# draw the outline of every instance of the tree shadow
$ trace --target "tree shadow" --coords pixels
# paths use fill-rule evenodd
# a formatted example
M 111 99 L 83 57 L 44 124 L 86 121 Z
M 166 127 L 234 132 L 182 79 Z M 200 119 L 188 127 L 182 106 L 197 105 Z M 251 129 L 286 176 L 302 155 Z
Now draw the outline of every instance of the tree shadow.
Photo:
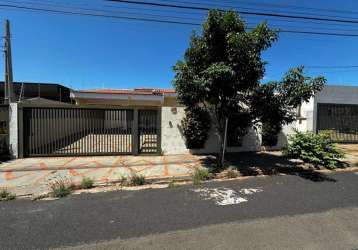
M 238 153 L 229 153 L 225 155 L 225 168 L 232 168 L 237 169 L 241 176 L 275 175 L 283 174 L 290 175 L 298 176 L 311 181 L 316 182 L 321 182 L 325 181 L 336 182 L 336 180 L 323 173 L 317 172 L 317 169 L 313 168 L 308 168 L 303 166 L 302 162 L 287 159 L 287 158 L 276 153 L 268 152 L 242 152 Z M 202 159 L 202 164 L 207 167 L 211 169 L 215 168 L 216 161 L 216 157 L 207 157 L 204 159 Z

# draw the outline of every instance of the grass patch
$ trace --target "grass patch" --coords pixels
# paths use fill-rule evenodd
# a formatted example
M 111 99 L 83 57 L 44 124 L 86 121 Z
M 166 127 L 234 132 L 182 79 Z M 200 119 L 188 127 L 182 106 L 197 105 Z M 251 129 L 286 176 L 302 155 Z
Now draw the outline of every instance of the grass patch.
M 226 177 L 230 179 L 235 178 L 237 178 L 239 175 L 238 171 L 233 169 L 228 169 L 226 172 Z
M 203 181 L 208 180 L 212 178 L 212 174 L 210 173 L 208 169 L 196 169 L 192 175 L 192 179 L 194 184 L 199 184 Z
M 1 191 L 0 189 L 0 201 L 5 201 L 14 200 L 16 197 L 16 195 L 10 192 L 6 189 L 2 189 Z
M 93 188 L 94 184 L 94 183 L 93 179 L 86 177 L 82 179 L 80 186 L 83 189 L 88 189 Z
M 168 184 L 168 188 L 175 188 L 179 186 L 178 183 L 174 180 L 173 180 Z
M 126 185 L 128 182 L 128 178 L 127 177 L 122 175 L 119 179 L 120 184 L 122 185 Z
M 140 186 L 145 184 L 146 182 L 145 177 L 142 175 L 137 175 L 135 174 L 131 176 L 130 179 L 130 185 L 135 186 Z
M 71 194 L 75 187 L 72 183 L 63 179 L 58 179 L 49 184 L 49 186 L 52 192 L 52 195 L 55 197 L 61 198 Z

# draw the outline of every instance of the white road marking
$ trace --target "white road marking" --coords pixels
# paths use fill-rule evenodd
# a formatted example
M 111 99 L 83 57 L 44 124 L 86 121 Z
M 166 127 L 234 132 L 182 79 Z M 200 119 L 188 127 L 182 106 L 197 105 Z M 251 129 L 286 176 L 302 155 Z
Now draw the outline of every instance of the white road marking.
M 200 196 L 204 198 L 204 200 L 212 200 L 218 205 L 224 206 L 225 205 L 231 205 L 238 204 L 243 202 L 247 202 L 248 200 L 247 196 L 259 192 L 260 192 L 264 191 L 260 188 L 244 188 L 240 190 L 237 192 L 234 190 L 227 188 L 199 188 L 197 189 L 193 189 L 194 192 L 199 193 Z M 244 196 L 241 195 L 246 195 Z

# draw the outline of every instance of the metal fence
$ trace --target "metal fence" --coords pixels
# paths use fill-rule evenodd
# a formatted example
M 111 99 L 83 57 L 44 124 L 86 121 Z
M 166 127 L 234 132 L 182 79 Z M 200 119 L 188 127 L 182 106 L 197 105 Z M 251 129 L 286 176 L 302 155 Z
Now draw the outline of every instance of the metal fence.
M 31 107 L 23 109 L 23 120 L 24 156 L 37 156 L 58 155 L 62 156 L 75 155 L 108 155 L 131 154 L 137 151 L 145 153 L 158 153 L 158 148 L 157 140 L 153 139 L 158 137 L 158 125 L 150 114 L 156 113 L 158 111 L 139 111 L 131 109 L 76 108 L 50 107 L 52 108 Z M 135 122 L 141 121 L 138 132 L 138 127 Z M 134 118 L 137 114 L 141 114 L 139 119 Z
M 330 134 L 332 140 L 336 142 L 347 143 L 358 143 L 358 105 L 327 104 L 318 104 L 317 118 L 317 128 L 318 132 L 323 131 L 328 131 Z
M 0 104 L 0 158 L 3 157 L 8 156 L 9 152 L 9 106 L 6 104 Z
M 158 115 L 156 110 L 139 110 L 138 118 L 139 122 L 138 128 L 139 132 L 139 153 L 156 153 L 158 149 L 158 128 L 157 124 Z

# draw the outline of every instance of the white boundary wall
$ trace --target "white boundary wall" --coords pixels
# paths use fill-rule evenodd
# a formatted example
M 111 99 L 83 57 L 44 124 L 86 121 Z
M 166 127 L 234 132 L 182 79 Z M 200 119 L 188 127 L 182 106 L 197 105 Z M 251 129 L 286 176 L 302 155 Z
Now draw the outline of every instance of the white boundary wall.
M 211 153 L 217 153 L 219 150 L 219 145 L 217 137 L 213 128 L 212 128 L 210 132 L 209 137 L 203 149 L 189 150 L 186 148 L 185 141 L 184 137 L 181 132 L 180 125 L 181 121 L 185 115 L 184 111 L 184 107 L 162 107 L 161 138 L 163 154 L 175 154 L 194 153 L 198 154 Z M 228 147 L 227 152 L 261 151 L 261 140 L 260 131 L 255 131 L 254 129 L 250 129 L 247 135 L 243 138 L 242 147 Z M 289 126 L 285 126 L 279 136 L 279 140 L 278 145 L 274 148 L 280 148 L 287 144 L 287 134 L 293 133 L 292 132 L 295 124 Z
M 287 144 L 288 136 L 293 133 L 295 127 L 298 131 L 316 131 L 317 111 L 317 104 L 320 103 L 345 104 L 358 104 L 358 87 L 350 86 L 338 86 L 328 85 L 313 98 L 310 99 L 309 102 L 303 103 L 301 107 L 301 119 L 295 121 L 287 126 L 285 126 L 279 135 L 278 145 L 269 149 L 278 149 Z M 184 138 L 180 131 L 180 123 L 184 115 L 184 107 L 178 107 L 174 108 L 170 107 L 162 107 L 162 149 L 164 154 L 178 154 L 191 152 L 186 148 Z M 260 131 L 256 131 L 252 128 L 247 135 L 243 139 L 243 143 L 242 147 L 232 147 L 227 148 L 227 152 L 253 151 L 257 151 L 261 150 L 261 140 Z M 199 150 L 192 150 L 191 153 L 214 153 L 219 151 L 217 138 L 212 128 L 209 137 L 204 148 Z
M 19 154 L 18 153 L 18 107 L 17 103 L 10 103 L 9 108 L 9 146 L 10 154 L 12 158 L 18 158 Z

